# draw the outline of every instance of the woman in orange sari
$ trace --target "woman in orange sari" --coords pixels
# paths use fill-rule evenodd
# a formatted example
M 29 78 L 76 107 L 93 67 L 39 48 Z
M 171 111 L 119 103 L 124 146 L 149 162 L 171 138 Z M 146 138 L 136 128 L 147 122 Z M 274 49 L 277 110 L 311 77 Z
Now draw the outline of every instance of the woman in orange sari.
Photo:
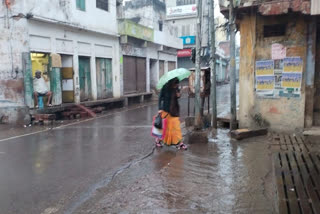
M 187 146 L 183 143 L 183 139 L 181 131 L 179 116 L 180 110 L 178 99 L 180 98 L 179 81 L 176 77 L 167 83 L 161 90 L 159 98 L 159 113 L 161 113 L 161 117 L 167 119 L 167 128 L 163 139 L 163 143 L 169 146 L 174 144 L 178 149 L 182 149 L 186 150 Z M 156 147 L 162 147 L 161 140 L 156 139 Z

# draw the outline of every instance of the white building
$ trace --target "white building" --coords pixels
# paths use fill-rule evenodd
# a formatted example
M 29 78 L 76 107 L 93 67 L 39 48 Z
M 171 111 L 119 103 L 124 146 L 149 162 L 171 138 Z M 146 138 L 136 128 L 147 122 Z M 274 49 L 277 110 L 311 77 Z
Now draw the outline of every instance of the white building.
M 166 22 L 176 28 L 176 35 L 182 39 L 184 47 L 178 54 L 178 66 L 181 67 L 190 68 L 195 66 L 193 62 L 190 60 L 191 54 L 191 49 L 195 48 L 196 44 L 197 26 L 196 27 L 197 17 L 197 8 L 195 0 L 166 0 L 167 11 L 166 16 Z M 202 66 L 209 66 L 210 51 L 210 32 L 209 9 L 210 4 L 209 0 L 203 0 L 202 3 L 202 21 L 201 32 L 202 36 L 201 41 L 202 53 Z M 216 30 L 216 45 L 221 41 L 225 41 L 227 38 L 227 34 L 225 30 L 222 26 L 226 21 L 226 19 L 218 15 L 219 11 L 217 4 L 215 10 L 216 14 L 215 18 Z
M 0 54 L 1 58 L 0 69 L 0 119 L 5 116 L 8 120 L 13 122 L 20 119 L 10 107 L 14 106 L 22 108 L 26 106 L 33 107 L 33 91 L 32 80 L 35 70 L 41 70 L 53 94 L 53 105 L 71 102 L 78 103 L 89 100 L 96 100 L 121 96 L 120 52 L 117 19 L 116 0 L 36 0 L 10 0 L 0 2 Z
M 147 93 L 154 89 L 159 79 L 164 73 L 177 67 L 177 50 L 182 49 L 182 40 L 178 38 L 174 35 L 174 29 L 165 23 L 166 15 L 166 7 L 164 2 L 157 0 L 132 0 L 125 3 L 123 10 L 123 19 L 119 21 L 119 32 L 121 36 L 121 46 L 123 58 L 123 94 L 132 94 Z

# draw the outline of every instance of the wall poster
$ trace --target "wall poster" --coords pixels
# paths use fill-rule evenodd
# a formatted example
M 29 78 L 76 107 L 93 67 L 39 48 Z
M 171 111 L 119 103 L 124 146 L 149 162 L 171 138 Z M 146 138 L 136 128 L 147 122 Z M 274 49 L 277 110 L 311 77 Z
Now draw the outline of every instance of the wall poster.
M 266 60 L 262 61 L 256 61 L 256 91 L 259 96 L 273 96 L 273 91 L 275 86 L 274 69 L 274 61 L 272 60 Z
M 302 58 L 298 57 L 287 57 L 283 59 L 268 60 L 260 61 L 256 61 L 256 93 L 259 97 L 266 98 L 289 97 L 300 97 L 302 79 L 303 63 Z

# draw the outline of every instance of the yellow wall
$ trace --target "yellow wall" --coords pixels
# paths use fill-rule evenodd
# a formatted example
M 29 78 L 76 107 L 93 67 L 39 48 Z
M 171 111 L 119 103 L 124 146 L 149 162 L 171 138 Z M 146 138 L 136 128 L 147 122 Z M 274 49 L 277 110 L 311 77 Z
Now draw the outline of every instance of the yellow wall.
M 38 53 L 31 53 L 32 69 L 32 74 L 34 78 L 36 70 L 38 70 L 42 72 L 42 76 L 46 82 L 48 86 L 49 89 L 50 87 L 50 78 L 48 68 L 49 61 L 49 57 L 48 54 Z

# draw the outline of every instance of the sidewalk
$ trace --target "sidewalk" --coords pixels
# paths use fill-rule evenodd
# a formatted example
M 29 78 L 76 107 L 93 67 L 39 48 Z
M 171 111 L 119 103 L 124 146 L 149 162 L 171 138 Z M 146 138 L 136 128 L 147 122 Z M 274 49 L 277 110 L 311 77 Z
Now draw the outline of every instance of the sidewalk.
M 137 163 L 117 174 L 107 186 L 98 190 L 91 199 L 83 204 L 75 213 L 269 213 L 275 213 L 275 195 L 272 178 L 271 152 L 268 148 L 268 138 L 264 136 L 238 142 L 230 140 L 227 134 L 229 130 L 219 130 L 217 142 L 210 142 L 206 144 L 192 144 L 187 151 L 178 151 L 174 148 L 165 147 L 155 151 L 153 155 Z

